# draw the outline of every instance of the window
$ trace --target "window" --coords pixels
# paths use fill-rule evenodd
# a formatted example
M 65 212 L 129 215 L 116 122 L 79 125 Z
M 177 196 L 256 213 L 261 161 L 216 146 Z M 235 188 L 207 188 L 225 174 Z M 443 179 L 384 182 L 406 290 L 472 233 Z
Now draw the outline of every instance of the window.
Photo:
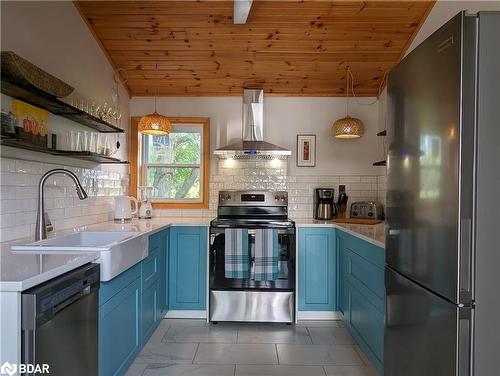
M 137 140 L 133 140 L 131 144 L 131 193 L 135 195 L 138 186 L 144 186 L 153 187 L 151 194 L 154 207 L 167 208 L 197 208 L 208 207 L 208 176 L 209 148 L 209 124 L 208 119 L 194 119 L 180 118 L 170 119 L 172 123 L 172 132 L 166 136 L 141 135 L 137 133 L 137 125 L 139 118 L 132 118 L 133 134 L 137 134 Z

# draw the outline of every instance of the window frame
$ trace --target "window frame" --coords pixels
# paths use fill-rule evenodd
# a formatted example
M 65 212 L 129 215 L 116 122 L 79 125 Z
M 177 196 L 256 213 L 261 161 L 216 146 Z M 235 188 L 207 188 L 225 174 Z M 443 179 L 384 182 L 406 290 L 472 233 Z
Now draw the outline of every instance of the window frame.
M 209 118 L 193 117 L 168 117 L 172 125 L 189 126 L 202 126 L 203 131 L 202 144 L 202 151 L 200 167 L 200 177 L 202 180 L 200 185 L 201 193 L 201 199 L 194 201 L 184 199 L 152 202 L 153 208 L 160 209 L 177 209 L 181 208 L 188 209 L 193 209 L 208 208 L 209 204 L 208 199 L 209 195 L 208 188 L 209 190 L 210 147 L 210 125 Z M 130 174 L 129 191 L 131 195 L 137 197 L 138 185 L 141 180 L 144 169 L 144 164 L 142 160 L 142 155 L 143 141 L 141 135 L 138 130 L 138 124 L 141 117 L 131 117 L 131 139 L 129 152 L 130 166 Z

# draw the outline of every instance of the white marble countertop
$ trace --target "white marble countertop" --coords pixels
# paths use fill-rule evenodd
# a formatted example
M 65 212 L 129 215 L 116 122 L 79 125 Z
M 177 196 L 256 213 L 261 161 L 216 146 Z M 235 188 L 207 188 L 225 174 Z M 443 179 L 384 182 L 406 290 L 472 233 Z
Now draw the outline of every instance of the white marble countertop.
M 80 252 L 23 252 L 10 251 L 10 247 L 15 244 L 26 244 L 34 241 L 31 237 L 10 242 L 0 243 L 0 291 L 23 291 L 99 258 L 99 254 L 95 252 L 84 253 Z M 136 231 L 141 232 L 145 235 L 149 235 L 171 226 L 209 226 L 211 218 L 197 217 L 182 217 L 172 218 L 162 217 L 148 220 L 135 219 L 129 222 L 121 223 L 110 221 L 50 233 L 48 237 L 55 237 L 65 235 L 73 232 L 88 231 Z M 384 223 L 373 225 L 340 224 L 329 221 L 320 221 L 309 219 L 298 219 L 294 221 L 297 227 L 330 227 L 337 228 L 367 241 L 377 246 L 384 248 Z
M 80 252 L 69 253 L 67 252 L 36 252 L 14 253 L 7 247 L 2 246 L 0 254 L 0 292 L 9 291 L 23 291 L 40 284 L 81 266 L 98 259 L 99 254 L 95 252 L 84 253 Z
M 197 217 L 175 217 L 173 218 L 163 217 L 148 219 L 134 219 L 128 222 L 122 223 L 112 221 L 104 222 L 87 226 L 83 226 L 73 231 L 136 231 L 150 235 L 165 228 L 175 226 L 209 226 L 211 218 Z
M 39 252 L 11 251 L 10 246 L 17 244 L 26 244 L 34 241 L 33 237 L 0 243 L 0 291 L 23 291 L 56 277 L 90 262 L 95 261 L 99 258 L 99 252 L 77 252 L 45 251 Z M 47 237 L 51 238 L 81 231 L 136 231 L 149 235 L 170 226 L 209 226 L 210 219 L 199 217 L 185 218 L 156 218 L 149 220 L 140 220 L 136 219 L 125 223 L 118 223 L 111 221 L 49 233 Z
M 297 227 L 331 227 L 339 229 L 369 242 L 381 248 L 385 248 L 385 222 L 373 225 L 357 224 L 339 223 L 335 223 L 331 221 L 322 221 L 311 219 L 297 219 L 295 222 Z

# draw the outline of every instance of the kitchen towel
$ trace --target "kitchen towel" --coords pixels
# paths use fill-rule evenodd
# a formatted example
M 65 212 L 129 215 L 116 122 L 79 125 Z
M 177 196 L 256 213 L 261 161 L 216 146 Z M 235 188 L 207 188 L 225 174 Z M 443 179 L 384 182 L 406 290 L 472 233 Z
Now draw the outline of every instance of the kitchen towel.
M 225 278 L 248 278 L 249 274 L 248 229 L 239 228 L 229 228 L 225 230 Z
M 255 253 L 254 276 L 254 280 L 259 281 L 265 281 L 276 280 L 278 275 L 279 248 L 278 241 L 278 233 L 277 229 L 255 229 Z

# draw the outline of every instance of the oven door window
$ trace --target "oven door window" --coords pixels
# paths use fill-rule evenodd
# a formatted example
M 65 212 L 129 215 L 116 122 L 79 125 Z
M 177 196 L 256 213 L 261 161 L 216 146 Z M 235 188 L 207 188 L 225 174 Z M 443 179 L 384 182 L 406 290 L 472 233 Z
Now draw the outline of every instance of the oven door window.
M 279 230 L 278 235 L 278 274 L 276 280 L 262 281 L 255 281 L 254 277 L 255 271 L 255 230 L 248 229 L 249 271 L 249 278 L 225 278 L 225 235 L 223 231 L 219 233 L 212 234 L 211 238 L 210 257 L 210 288 L 215 289 L 249 289 L 293 290 L 295 282 L 295 233 L 290 233 L 286 230 Z

